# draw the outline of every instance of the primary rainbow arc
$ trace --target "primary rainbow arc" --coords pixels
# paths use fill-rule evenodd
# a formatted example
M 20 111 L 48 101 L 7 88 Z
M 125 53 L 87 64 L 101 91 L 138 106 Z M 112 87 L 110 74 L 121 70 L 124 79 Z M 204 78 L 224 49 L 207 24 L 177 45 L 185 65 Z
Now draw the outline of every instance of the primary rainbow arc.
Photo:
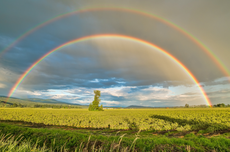
M 202 94 L 206 102 L 210 107 L 212 106 L 211 102 L 208 97 L 204 90 L 196 78 L 186 66 L 175 57 L 166 51 L 156 45 L 144 40 L 129 36 L 124 35 L 112 34 L 100 34 L 98 35 L 92 35 L 79 38 L 73 40 L 65 43 L 51 50 L 40 58 L 29 67 L 19 78 L 13 86 L 10 91 L 8 95 L 8 99 L 11 97 L 18 87 L 22 82 L 35 66 L 48 56 L 52 54 L 54 52 L 66 46 L 71 44 L 80 42 L 95 38 L 120 38 L 127 39 L 139 42 L 146 45 L 156 49 L 159 51 L 160 51 L 177 63 L 190 77 L 195 83 L 198 87 Z

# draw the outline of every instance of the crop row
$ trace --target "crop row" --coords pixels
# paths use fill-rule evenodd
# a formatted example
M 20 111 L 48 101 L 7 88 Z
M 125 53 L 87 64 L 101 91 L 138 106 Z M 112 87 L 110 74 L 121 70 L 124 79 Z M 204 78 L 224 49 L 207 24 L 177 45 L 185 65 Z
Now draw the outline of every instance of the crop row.
M 100 128 L 121 129 L 130 129 L 153 130 L 169 130 L 186 131 L 193 130 L 208 129 L 211 133 L 219 130 L 224 130 L 230 128 L 230 109 L 226 108 L 226 109 L 188 109 L 189 110 L 181 109 L 132 109 L 128 110 L 124 109 L 118 110 L 107 110 L 100 112 L 88 111 L 84 109 L 73 110 L 73 109 L 66 110 L 48 109 L 19 108 L 11 109 L 2 108 L 0 111 L 0 120 L 5 120 L 20 121 L 34 123 L 41 123 L 47 125 L 61 125 L 77 127 L 82 128 L 95 128 L 102 129 Z

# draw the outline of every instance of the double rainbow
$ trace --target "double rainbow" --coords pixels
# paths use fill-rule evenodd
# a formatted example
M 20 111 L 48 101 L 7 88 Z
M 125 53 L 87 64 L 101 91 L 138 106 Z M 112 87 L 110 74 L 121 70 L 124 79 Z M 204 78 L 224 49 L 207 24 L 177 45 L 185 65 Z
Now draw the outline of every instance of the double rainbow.
M 194 82 L 199 88 L 206 102 L 210 107 L 212 106 L 210 101 L 207 95 L 202 87 L 199 83 L 198 81 L 188 68 L 175 57 L 171 54 L 159 47 L 147 41 L 133 37 L 128 36 L 124 35 L 112 34 L 101 34 L 97 35 L 92 35 L 79 38 L 65 43 L 51 50 L 31 65 L 20 77 L 14 85 L 10 91 L 8 95 L 8 99 L 11 97 L 18 87 L 26 77 L 32 70 L 35 66 L 47 57 L 56 51 L 57 51 L 62 48 L 64 48 L 64 47 L 74 43 L 77 43 L 91 39 L 102 38 L 115 38 L 126 39 L 141 43 L 145 45 L 153 48 L 161 52 L 165 55 L 172 59 L 176 64 L 184 70 L 187 74 Z
M 180 32 L 190 39 L 191 40 L 203 50 L 217 65 L 226 76 L 230 76 L 230 72 L 228 69 L 220 59 L 204 44 L 197 38 L 187 31 L 181 27 L 172 22 L 169 21 L 157 15 L 142 11 L 128 8 L 90 8 L 88 9 L 83 9 L 78 11 L 74 11 L 69 13 L 61 14 L 55 17 L 45 21 L 32 28 L 17 38 L 16 40 L 3 50 L 1 51 L 0 56 L 0 57 L 3 56 L 3 55 L 20 41 L 37 30 L 49 24 L 65 17 L 66 17 L 77 14 L 89 12 L 100 11 L 119 11 L 124 12 L 137 14 L 145 16 L 163 23 Z

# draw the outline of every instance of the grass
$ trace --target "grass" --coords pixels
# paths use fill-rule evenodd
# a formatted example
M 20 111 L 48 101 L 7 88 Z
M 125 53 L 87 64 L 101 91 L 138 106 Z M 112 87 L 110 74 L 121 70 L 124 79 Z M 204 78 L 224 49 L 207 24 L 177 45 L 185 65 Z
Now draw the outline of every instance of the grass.
M 0 123 L 1 136 L 0 151 L 19 151 L 17 150 L 26 151 L 62 151 L 82 151 L 86 150 L 93 151 L 214 151 L 230 151 L 230 133 L 225 133 L 221 135 L 216 136 L 207 138 L 201 134 L 188 133 L 181 138 L 171 137 L 170 138 L 170 134 L 175 134 L 170 132 L 163 134 L 151 135 L 155 132 L 147 131 L 141 132 L 129 130 L 120 132 L 109 130 L 110 129 L 105 130 L 106 134 L 107 135 L 103 135 L 103 130 L 98 130 L 97 134 L 91 134 L 91 130 L 66 130 L 54 128 L 34 128 L 22 126 L 15 125 L 6 123 Z
M 18 136 L 18 138 L 14 138 L 16 137 L 9 134 L 5 135 L 3 133 L 0 137 L 0 151 L 3 152 L 9 151 L 14 152 L 32 152 L 30 151 L 43 152 L 51 150 L 47 148 L 46 149 L 45 143 L 43 147 L 38 147 L 36 143 L 32 145 L 30 141 L 23 140 L 23 138 L 22 136 Z
M 1 139 L 0 151 L 16 151 L 21 148 L 30 151 L 107 151 L 173 151 L 230 151 L 230 125 L 229 120 L 230 116 L 229 109 L 198 109 L 193 110 L 189 109 L 172 110 L 168 109 L 126 110 L 110 110 L 102 112 L 90 112 L 86 110 L 82 110 L 30 109 L 6 109 L 0 109 L 0 131 Z M 75 123 L 82 122 L 93 123 L 100 122 L 104 123 L 103 128 L 91 125 L 84 124 L 83 127 Z M 123 129 L 113 126 L 127 123 L 128 128 Z M 145 126 L 151 127 L 147 130 Z M 145 129 L 140 130 L 141 126 Z

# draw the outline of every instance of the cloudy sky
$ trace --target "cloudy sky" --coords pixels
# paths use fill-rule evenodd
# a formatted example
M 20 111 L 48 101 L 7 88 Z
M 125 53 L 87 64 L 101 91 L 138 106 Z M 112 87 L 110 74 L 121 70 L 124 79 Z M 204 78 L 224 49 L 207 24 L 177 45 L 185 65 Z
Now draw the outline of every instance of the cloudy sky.
M 157 49 L 142 42 L 146 41 L 160 47 L 176 58 L 187 67 L 200 83 L 213 104 L 221 103 L 230 104 L 230 78 L 228 74 L 230 70 L 230 27 L 230 8 L 230 0 L 205 0 L 199 1 L 187 0 L 183 1 L 179 0 L 148 0 L 144 1 L 136 0 L 63 0 L 9 0 L 0 2 L 0 96 L 7 96 L 18 79 L 31 65 L 52 49 L 72 40 L 91 35 L 115 34 L 127 36 L 142 40 L 142 41 L 121 37 L 95 37 L 67 45 L 56 51 L 37 64 L 20 84 L 12 96 L 20 98 L 34 98 L 55 99 L 61 101 L 86 105 L 93 101 L 93 90 L 97 89 L 101 91 L 102 104 L 106 106 L 120 106 L 137 105 L 158 107 L 163 106 L 179 106 L 187 104 L 194 105 L 207 104 L 200 90 L 191 77 L 177 62 Z M 218 59 L 225 71 L 220 66 L 202 47 L 202 45 L 207 47 L 212 53 L 215 59 Z M 64 17 L 54 18 L 67 13 Z M 176 25 L 177 29 L 166 22 Z M 199 44 L 190 37 L 193 36 Z M 71 13 L 75 11 L 80 13 Z

